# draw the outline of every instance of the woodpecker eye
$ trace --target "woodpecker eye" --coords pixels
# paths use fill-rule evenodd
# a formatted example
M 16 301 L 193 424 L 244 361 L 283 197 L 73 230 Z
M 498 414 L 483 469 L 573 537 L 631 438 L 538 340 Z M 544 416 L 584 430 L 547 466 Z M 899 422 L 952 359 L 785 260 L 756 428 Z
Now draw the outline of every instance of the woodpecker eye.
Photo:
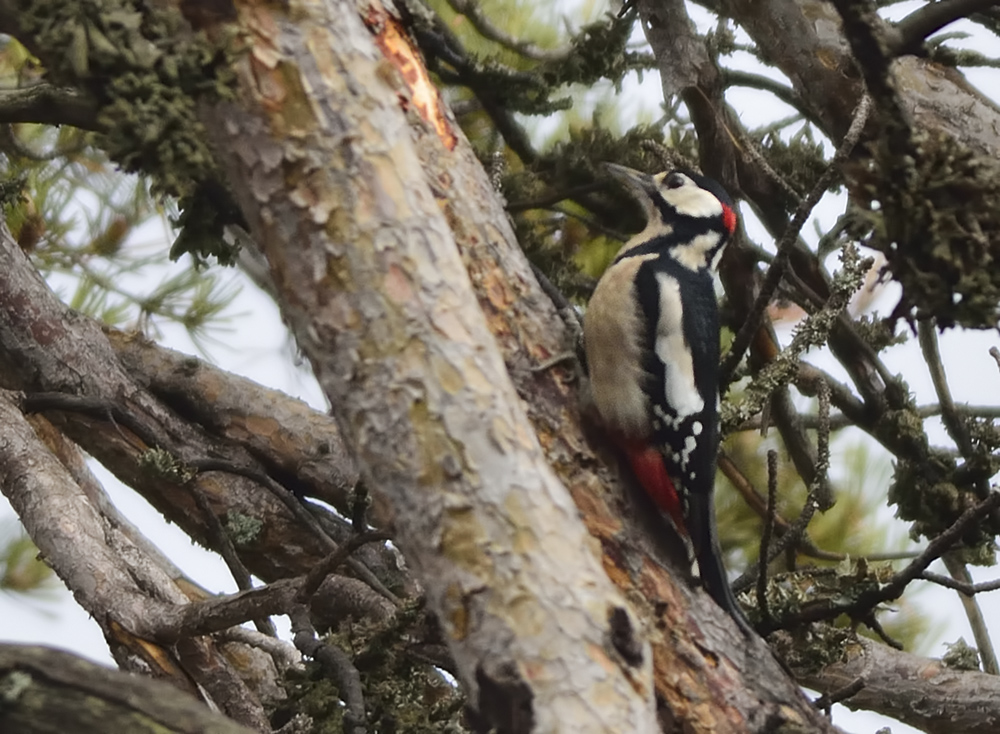
M 686 177 L 682 174 L 675 172 L 667 176 L 664 182 L 664 186 L 669 189 L 676 189 L 685 185 Z

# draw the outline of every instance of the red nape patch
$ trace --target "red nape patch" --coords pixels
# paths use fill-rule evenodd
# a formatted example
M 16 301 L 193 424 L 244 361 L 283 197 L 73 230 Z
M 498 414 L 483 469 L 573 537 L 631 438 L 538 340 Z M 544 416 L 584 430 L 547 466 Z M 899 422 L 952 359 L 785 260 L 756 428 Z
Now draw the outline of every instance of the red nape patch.
M 723 203 L 723 212 L 722 216 L 723 224 L 727 231 L 730 235 L 734 233 L 737 226 L 738 219 L 735 210 Z
M 662 511 L 670 515 L 681 534 L 687 535 L 682 504 L 673 482 L 667 472 L 663 456 L 658 449 L 639 443 L 625 443 L 624 448 L 632 470 L 643 489 Z

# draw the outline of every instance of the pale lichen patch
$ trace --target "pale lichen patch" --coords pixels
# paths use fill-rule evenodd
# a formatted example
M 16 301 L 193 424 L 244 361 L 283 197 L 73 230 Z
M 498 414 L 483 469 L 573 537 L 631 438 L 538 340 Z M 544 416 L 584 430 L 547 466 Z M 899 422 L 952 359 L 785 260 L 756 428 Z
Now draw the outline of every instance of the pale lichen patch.
M 389 266 L 383 281 L 386 295 L 392 302 L 398 305 L 409 303 L 414 299 L 414 289 L 409 275 L 397 264 L 393 264 Z
M 519 637 L 534 637 L 542 634 L 545 630 L 547 616 L 543 611 L 534 595 L 524 591 L 520 591 L 512 595 L 496 595 L 496 601 L 504 606 L 500 609 L 496 610 L 510 621 L 511 625 Z
M 487 543 L 488 536 L 481 525 L 474 509 L 464 504 L 456 507 L 445 507 L 442 516 L 442 529 L 440 544 L 442 554 L 457 565 L 480 578 L 491 578 L 494 571 L 489 555 L 483 552 L 483 548 Z
M 491 439 L 501 453 L 506 454 L 511 452 L 514 435 L 509 423 L 499 416 L 496 416 L 492 422 L 489 433 Z
M 450 395 L 456 395 L 465 388 L 465 381 L 460 371 L 446 359 L 440 355 L 434 354 L 431 359 L 431 366 L 434 374 L 441 388 Z

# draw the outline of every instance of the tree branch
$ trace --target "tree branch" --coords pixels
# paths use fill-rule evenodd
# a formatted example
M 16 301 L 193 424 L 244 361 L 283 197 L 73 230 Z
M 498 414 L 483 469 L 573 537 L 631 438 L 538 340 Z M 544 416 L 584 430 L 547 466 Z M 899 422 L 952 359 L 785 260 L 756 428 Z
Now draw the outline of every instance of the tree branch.
M 890 36 L 889 51 L 893 56 L 916 52 L 925 39 L 937 31 L 955 21 L 974 13 L 988 9 L 998 4 L 996 0 L 941 0 L 925 4 L 895 24 L 896 36 Z
M 1000 715 L 1000 677 L 979 672 L 948 668 L 943 663 L 870 642 L 864 645 L 857 643 L 848 645 L 842 661 L 817 671 L 796 670 L 796 677 L 803 685 L 821 692 L 831 693 L 843 689 L 860 678 L 865 686 L 842 704 L 853 710 L 871 710 L 891 717 L 929 734 L 994 734 Z
M 974 595 L 959 592 L 959 596 L 967 617 L 975 639 L 984 672 L 994 675 L 998 675 L 998 665 L 995 650 L 982 611 Z M 953 579 L 971 587 L 971 577 L 967 567 L 960 554 L 952 553 L 944 553 L 942 557 L 942 561 Z
M 75 734 L 101 734 L 112 731 L 146 734 L 162 733 L 191 734 L 210 731 L 216 734 L 251 734 L 260 730 L 246 727 L 219 713 L 213 711 L 193 697 L 164 682 L 103 667 L 71 654 L 46 647 L 0 644 L 0 680 L 4 681 L 4 704 L 0 709 L 0 729 L 9 732 L 71 731 Z
M 720 70 L 723 85 L 727 87 L 736 86 L 757 89 L 768 92 L 795 109 L 802 115 L 808 116 L 809 112 L 803 104 L 801 99 L 793 89 L 771 78 L 761 75 L 743 71 L 724 68 Z
M 54 125 L 71 125 L 82 129 L 96 131 L 100 128 L 97 123 L 97 106 L 93 99 L 75 90 L 59 88 L 48 84 L 38 84 L 33 86 L 15 90 L 0 90 L 0 124 L 31 123 Z

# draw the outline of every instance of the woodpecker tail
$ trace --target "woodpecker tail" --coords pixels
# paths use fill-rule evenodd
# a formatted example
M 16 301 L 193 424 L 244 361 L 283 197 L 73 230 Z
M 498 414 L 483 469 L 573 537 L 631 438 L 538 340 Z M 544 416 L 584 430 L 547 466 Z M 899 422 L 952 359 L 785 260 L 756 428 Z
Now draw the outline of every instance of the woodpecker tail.
M 684 512 L 684 505 L 669 474 L 662 454 L 659 449 L 640 442 L 625 441 L 623 447 L 632 470 L 641 486 L 661 511 L 669 515 L 678 531 L 691 539 L 703 584 L 710 595 L 719 606 L 730 615 L 745 634 L 756 635 L 730 588 L 722 558 L 716 529 L 712 490 L 687 493 L 687 513 Z
M 757 636 L 755 631 L 745 616 L 730 587 L 723 561 L 717 533 L 713 503 L 713 492 L 692 493 L 688 494 L 688 530 L 693 544 L 701 578 L 706 590 L 719 606 L 729 614 L 746 635 Z

